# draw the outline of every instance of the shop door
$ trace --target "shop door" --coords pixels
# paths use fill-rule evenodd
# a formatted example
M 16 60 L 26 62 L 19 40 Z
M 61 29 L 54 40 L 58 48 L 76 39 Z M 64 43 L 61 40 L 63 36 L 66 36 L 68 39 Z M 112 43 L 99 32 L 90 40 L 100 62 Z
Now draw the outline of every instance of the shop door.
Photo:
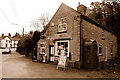
M 49 45 L 49 60 L 50 62 L 54 62 L 54 46 L 53 45 Z

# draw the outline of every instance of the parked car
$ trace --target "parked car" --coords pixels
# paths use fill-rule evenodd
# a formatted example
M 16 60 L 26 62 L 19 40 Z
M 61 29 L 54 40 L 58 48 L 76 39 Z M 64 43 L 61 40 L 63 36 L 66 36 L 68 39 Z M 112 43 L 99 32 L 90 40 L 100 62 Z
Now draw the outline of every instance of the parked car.
M 1 53 L 4 54 L 10 54 L 11 52 L 11 50 L 10 49 L 6 49 Z

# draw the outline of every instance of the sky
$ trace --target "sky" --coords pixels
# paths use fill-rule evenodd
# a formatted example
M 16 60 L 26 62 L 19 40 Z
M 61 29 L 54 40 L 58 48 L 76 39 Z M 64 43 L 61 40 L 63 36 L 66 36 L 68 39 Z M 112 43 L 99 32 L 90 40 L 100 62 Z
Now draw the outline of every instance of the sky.
M 71 7 L 76 10 L 76 8 L 78 4 L 79 1 L 81 5 L 82 4 L 83 4 L 88 7 L 89 7 L 91 2 L 93 2 L 97 1 L 101 2 L 101 0 L 0 0 L 0 36 L 3 32 L 6 36 L 8 33 L 12 33 L 10 34 L 13 35 L 17 32 L 21 34 L 22 34 L 22 30 L 24 27 L 25 33 L 30 31 L 31 30 L 35 30 L 35 28 L 33 27 L 29 27 L 32 23 L 34 21 L 38 19 L 41 15 L 41 14 L 45 13 L 49 13 L 52 17 L 53 16 L 59 7 L 62 2 L 67 5 Z

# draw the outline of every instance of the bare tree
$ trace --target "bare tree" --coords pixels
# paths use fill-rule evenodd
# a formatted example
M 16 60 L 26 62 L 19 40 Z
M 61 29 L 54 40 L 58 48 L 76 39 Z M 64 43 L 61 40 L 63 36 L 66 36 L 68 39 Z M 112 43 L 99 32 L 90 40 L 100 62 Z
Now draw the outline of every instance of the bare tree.
M 39 31 L 43 30 L 50 20 L 51 17 L 49 13 L 45 13 L 41 14 L 41 15 L 38 19 L 38 20 L 32 22 L 32 25 L 29 26 L 33 26 L 37 31 Z

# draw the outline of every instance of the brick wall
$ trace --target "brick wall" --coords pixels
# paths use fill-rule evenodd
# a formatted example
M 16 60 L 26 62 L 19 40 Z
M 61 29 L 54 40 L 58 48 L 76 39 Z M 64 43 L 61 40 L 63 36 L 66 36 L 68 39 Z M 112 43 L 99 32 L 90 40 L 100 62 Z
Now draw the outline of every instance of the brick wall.
M 88 22 L 84 20 L 83 21 L 82 25 L 83 27 L 83 31 L 84 35 L 83 33 L 84 38 L 89 40 L 90 39 L 96 40 L 97 42 L 98 49 L 98 53 L 97 53 L 99 57 L 99 61 L 103 61 L 105 58 L 106 57 L 108 58 L 106 59 L 111 59 L 115 57 L 117 53 L 117 37 L 113 34 L 107 31 L 102 29 L 102 28 L 95 26 L 95 25 Z M 102 44 L 102 54 L 104 55 L 99 55 L 99 45 Z M 112 50 L 113 54 L 111 54 L 111 47 L 113 44 L 113 52 Z M 102 33 L 103 31 L 103 35 L 105 39 L 106 40 L 102 40 Z M 107 54 L 107 56 L 105 55 Z M 106 52 L 107 50 L 107 53 Z

